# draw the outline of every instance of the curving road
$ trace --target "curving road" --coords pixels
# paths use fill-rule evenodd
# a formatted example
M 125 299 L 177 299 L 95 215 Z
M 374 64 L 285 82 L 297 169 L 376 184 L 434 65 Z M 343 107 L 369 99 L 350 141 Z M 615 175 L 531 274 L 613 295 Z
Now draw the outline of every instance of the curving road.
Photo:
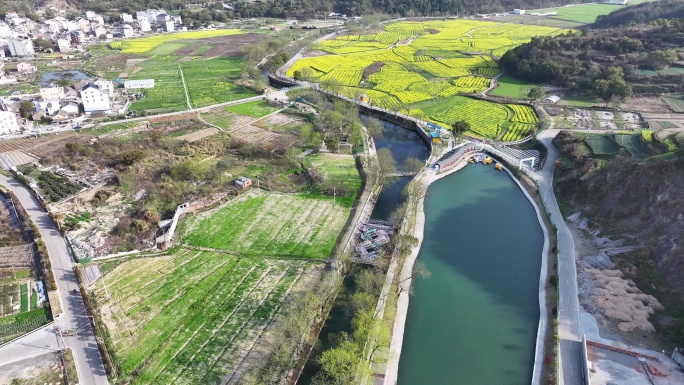
M 109 384 L 89 317 L 79 290 L 77 279 L 72 267 L 72 261 L 67 249 L 65 241 L 31 193 L 22 184 L 10 177 L 0 174 L 0 183 L 13 192 L 38 228 L 47 248 L 56 282 L 62 310 L 61 314 L 56 316 L 54 324 L 63 330 L 77 330 L 79 335 L 62 338 L 63 344 L 72 350 L 76 364 L 80 384 L 95 385 Z M 27 356 L 33 353 L 30 349 L 25 349 Z M 44 352 L 45 346 L 36 347 Z M 12 344 L 2 349 L 11 348 Z M 77 293 L 71 291 L 76 289 Z
M 575 246 L 573 238 L 562 216 L 553 191 L 553 174 L 555 162 L 559 155 L 557 149 L 552 145 L 552 140 L 561 130 L 547 129 L 539 134 L 537 138 L 548 150 L 546 161 L 542 169 L 535 173 L 539 191 L 552 223 L 556 226 L 558 239 L 558 256 L 559 298 L 558 313 L 559 327 L 558 334 L 560 339 L 559 346 L 559 384 L 566 385 L 584 385 L 583 370 L 581 359 L 581 331 L 579 314 L 580 310 L 578 295 Z

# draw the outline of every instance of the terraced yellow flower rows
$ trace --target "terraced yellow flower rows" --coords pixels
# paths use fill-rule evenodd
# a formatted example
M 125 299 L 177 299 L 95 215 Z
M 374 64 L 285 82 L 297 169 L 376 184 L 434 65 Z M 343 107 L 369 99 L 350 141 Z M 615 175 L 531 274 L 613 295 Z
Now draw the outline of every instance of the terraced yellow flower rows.
M 372 105 L 409 113 L 422 119 L 449 124 L 459 118 L 472 122 L 473 134 L 491 138 L 502 137 L 507 140 L 516 140 L 531 130 L 538 121 L 534 111 L 527 106 L 505 105 L 465 98 L 458 94 L 479 93 L 489 87 L 490 79 L 501 72 L 494 58 L 538 35 L 555 35 L 566 31 L 555 28 L 468 20 L 427 21 L 423 22 L 399 22 L 386 25 L 383 32 L 361 35 L 347 35 L 320 42 L 316 48 L 331 54 L 300 59 L 286 71 L 290 77 L 297 72 L 313 81 L 328 82 L 332 80 L 341 86 L 340 93 L 356 98 L 364 93 Z M 380 62 L 383 67 L 378 71 L 364 75 L 365 68 Z

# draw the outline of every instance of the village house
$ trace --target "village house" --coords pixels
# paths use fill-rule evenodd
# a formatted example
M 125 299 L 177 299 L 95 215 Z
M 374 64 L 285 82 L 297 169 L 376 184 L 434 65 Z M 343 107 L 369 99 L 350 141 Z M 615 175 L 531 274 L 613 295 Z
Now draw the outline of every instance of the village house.
M 45 101 L 59 100 L 65 98 L 65 92 L 64 87 L 58 86 L 52 84 L 47 87 L 40 87 L 39 91 L 42 100 Z
M 80 95 L 84 111 L 88 115 L 95 113 L 103 113 L 107 114 L 111 112 L 109 97 L 107 94 L 103 93 L 97 85 L 90 83 L 80 91 Z
M 133 16 L 130 14 L 126 13 L 122 13 L 120 16 L 122 22 L 125 23 L 132 23 L 133 21 Z
M 33 73 L 37 71 L 37 67 L 27 62 L 20 62 L 17 66 L 17 72 L 18 72 L 23 75 L 29 74 Z
M 20 128 L 15 113 L 10 111 L 0 111 L 0 135 L 7 134 L 20 131 Z
M 151 25 L 147 19 L 139 19 L 138 22 L 139 27 L 142 32 L 150 32 L 151 30 Z
M 104 80 L 100 78 L 93 83 L 98 86 L 101 92 L 106 95 L 111 96 L 114 94 L 114 87 L 113 82 Z

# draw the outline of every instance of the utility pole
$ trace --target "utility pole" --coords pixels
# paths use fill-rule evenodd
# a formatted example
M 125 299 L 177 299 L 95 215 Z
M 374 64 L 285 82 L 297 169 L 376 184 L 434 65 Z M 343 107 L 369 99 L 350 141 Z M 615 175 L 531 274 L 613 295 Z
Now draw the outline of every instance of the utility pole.
M 106 294 L 106 299 L 109 299 L 110 297 L 110 296 L 107 289 L 104 278 L 104 276 L 101 276 L 101 281 L 102 279 L 104 289 Z

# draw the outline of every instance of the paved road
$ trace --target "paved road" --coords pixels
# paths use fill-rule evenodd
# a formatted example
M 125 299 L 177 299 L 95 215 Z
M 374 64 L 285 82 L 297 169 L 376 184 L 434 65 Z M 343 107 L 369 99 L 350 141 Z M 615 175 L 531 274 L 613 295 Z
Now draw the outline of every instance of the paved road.
M 542 170 L 537 173 L 538 187 L 547 210 L 550 214 L 551 220 L 558 230 L 558 250 L 559 302 L 558 311 L 560 346 L 559 385 L 583 385 L 583 371 L 581 363 L 581 346 L 580 341 L 581 335 L 579 313 L 580 309 L 578 294 L 575 248 L 573 238 L 560 212 L 553 190 L 553 174 L 555 161 L 558 157 L 558 152 L 551 142 L 560 130 L 550 129 L 544 131 L 536 138 L 548 148 L 547 158 Z
M 109 384 L 96 342 L 92 326 L 80 293 L 75 294 L 71 291 L 78 288 L 76 276 L 72 269 L 72 262 L 65 241 L 49 219 L 36 200 L 25 187 L 15 180 L 4 175 L 0 174 L 0 184 L 6 186 L 15 194 L 38 228 L 47 248 L 57 286 L 62 309 L 62 314 L 55 319 L 55 324 L 64 330 L 68 329 L 78 330 L 79 335 L 70 337 L 64 337 L 64 342 L 66 346 L 72 349 L 76 363 L 80 384 L 94 385 Z
M 48 324 L 12 342 L 0 347 L 0 365 L 6 365 L 32 358 L 48 353 L 59 351 L 61 346 L 58 336 L 55 331 L 53 324 Z

